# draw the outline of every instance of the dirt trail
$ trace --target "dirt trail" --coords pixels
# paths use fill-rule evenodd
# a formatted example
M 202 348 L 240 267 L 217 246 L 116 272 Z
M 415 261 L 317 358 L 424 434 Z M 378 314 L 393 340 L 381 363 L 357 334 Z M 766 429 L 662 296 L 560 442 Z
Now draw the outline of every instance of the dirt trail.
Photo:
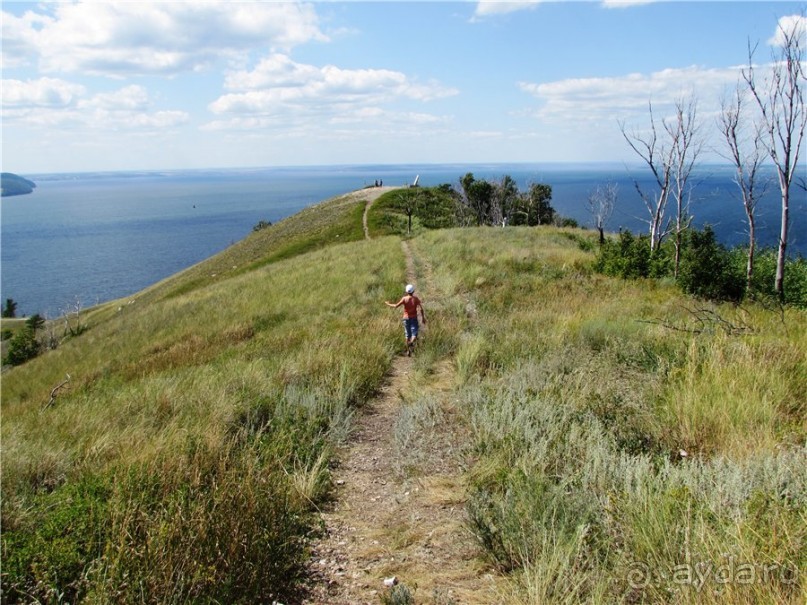
M 479 563 L 479 552 L 465 525 L 464 483 L 466 431 L 459 419 L 453 392 L 454 372 L 452 364 L 444 360 L 428 373 L 417 367 L 417 354 L 412 359 L 402 355 L 396 357 L 379 395 L 360 411 L 352 438 L 338 457 L 339 463 L 332 476 L 336 485 L 335 501 L 322 515 L 324 529 L 322 538 L 313 545 L 310 566 L 311 588 L 303 603 L 338 605 L 378 604 L 386 590 L 385 579 L 393 578 L 414 592 L 414 603 L 439 605 L 497 603 L 494 576 Z M 418 283 L 411 247 L 405 240 L 401 245 L 406 258 L 407 282 Z M 409 425 L 401 419 L 417 419 L 419 414 L 428 421 Z M 418 289 L 428 292 L 427 284 Z
M 367 240 L 371 239 L 368 224 L 368 216 L 369 210 L 375 200 L 383 194 L 389 191 L 396 189 L 398 187 L 392 187 L 388 186 L 386 187 L 379 187 L 369 188 L 361 190 L 361 193 L 366 201 L 365 209 L 363 215 L 363 223 L 364 235 Z

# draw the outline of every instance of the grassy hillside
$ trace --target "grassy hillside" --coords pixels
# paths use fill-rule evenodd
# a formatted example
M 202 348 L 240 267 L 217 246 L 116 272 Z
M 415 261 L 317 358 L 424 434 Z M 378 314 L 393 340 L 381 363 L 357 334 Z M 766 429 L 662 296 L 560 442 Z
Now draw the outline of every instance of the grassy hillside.
M 806 311 L 706 305 L 682 296 L 674 287 L 651 281 L 621 281 L 592 273 L 593 256 L 578 245 L 588 234 L 549 228 L 481 228 L 422 232 L 410 241 L 430 324 L 416 362 L 420 373 L 450 363 L 457 400 L 470 433 L 468 492 L 469 526 L 496 572 L 509 578 L 501 603 L 631 603 L 804 602 L 807 541 Z M 400 344 L 400 327 L 380 302 L 398 295 L 406 271 L 397 235 L 362 241 L 363 200 L 344 196 L 247 237 L 218 256 L 133 297 L 95 310 L 86 317 L 87 330 L 56 349 L 2 375 L 3 601 L 56 600 L 95 602 L 293 602 L 303 576 L 306 539 L 317 526 L 317 505 L 329 496 L 329 466 L 338 445 L 348 437 L 352 418 L 379 387 Z M 50 406 L 51 390 L 69 378 Z

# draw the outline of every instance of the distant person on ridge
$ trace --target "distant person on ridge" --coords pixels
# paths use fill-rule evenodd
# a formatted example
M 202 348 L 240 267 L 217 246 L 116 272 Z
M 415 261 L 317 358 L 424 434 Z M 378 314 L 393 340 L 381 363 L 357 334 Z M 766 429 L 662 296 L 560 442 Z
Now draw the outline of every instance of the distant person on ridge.
M 425 313 L 420 299 L 414 295 L 414 285 L 408 284 L 405 289 L 406 293 L 400 301 L 396 303 L 385 301 L 386 305 L 392 308 L 397 308 L 403 305 L 403 322 L 405 330 L 407 356 L 411 356 L 418 334 L 419 327 L 418 320 L 418 309 L 419 307 L 424 326 L 426 323 Z

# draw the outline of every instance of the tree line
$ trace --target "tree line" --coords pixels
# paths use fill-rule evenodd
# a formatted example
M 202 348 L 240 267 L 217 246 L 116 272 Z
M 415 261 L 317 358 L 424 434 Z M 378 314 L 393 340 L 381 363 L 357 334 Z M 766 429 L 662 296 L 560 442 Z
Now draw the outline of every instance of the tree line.
M 756 50 L 749 45 L 747 66 L 741 70 L 741 77 L 730 97 L 722 101 L 722 109 L 717 121 L 723 144 L 718 152 L 732 164 L 746 217 L 748 240 L 745 274 L 745 291 L 750 294 L 755 287 L 756 235 L 755 211 L 759 201 L 771 185 L 761 168 L 769 160 L 775 169 L 781 202 L 780 233 L 776 253 L 776 266 L 773 289 L 780 302 L 785 302 L 785 275 L 789 234 L 790 202 L 796 190 L 807 191 L 804 169 L 799 163 L 806 128 L 804 55 L 805 33 L 803 14 L 786 26 L 780 22 L 779 29 L 781 44 L 771 57 L 770 71 L 762 72 L 753 60 Z M 651 258 L 659 251 L 665 238 L 672 236 L 674 250 L 672 265 L 673 277 L 679 278 L 685 234 L 692 224 L 693 172 L 706 145 L 702 121 L 698 115 L 696 98 L 691 96 L 677 100 L 672 117 L 659 119 L 649 101 L 649 126 L 641 131 L 629 130 L 624 121 L 619 123 L 622 135 L 653 176 L 651 187 L 642 186 L 635 180 L 635 187 L 646 208 L 648 229 L 647 241 Z

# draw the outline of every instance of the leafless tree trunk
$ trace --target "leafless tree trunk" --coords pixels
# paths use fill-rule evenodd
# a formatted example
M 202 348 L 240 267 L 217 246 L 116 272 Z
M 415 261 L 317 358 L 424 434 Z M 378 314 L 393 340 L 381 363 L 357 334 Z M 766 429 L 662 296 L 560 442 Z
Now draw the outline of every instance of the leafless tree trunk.
M 510 221 L 511 216 L 514 210 L 519 193 L 516 182 L 509 175 L 505 175 L 499 181 L 494 183 L 493 202 L 491 210 L 491 218 L 493 223 L 505 227 Z
M 63 316 L 65 329 L 64 332 L 65 336 L 79 336 L 85 329 L 81 322 L 81 318 L 82 304 L 79 298 L 76 298 L 74 305 L 71 308 L 63 310 Z
M 692 196 L 692 185 L 690 181 L 694 167 L 703 148 L 703 140 L 700 134 L 700 127 L 697 121 L 697 103 L 693 98 L 688 101 L 680 100 L 676 103 L 676 115 L 674 123 L 665 122 L 665 128 L 672 142 L 673 162 L 672 194 L 676 202 L 674 276 L 678 278 L 683 232 L 690 227 L 692 219 L 690 211 Z
M 411 236 L 412 228 L 412 217 L 416 210 L 418 205 L 420 194 L 420 190 L 413 195 L 406 193 L 397 195 L 401 207 L 407 216 L 408 221 L 407 234 Z
M 595 226 L 599 233 L 599 242 L 601 246 L 605 241 L 604 234 L 604 229 L 613 212 L 616 202 L 618 194 L 618 185 L 613 182 L 608 182 L 603 185 L 598 185 L 593 192 L 590 193 L 587 203 L 588 209 L 594 220 Z
M 759 109 L 766 134 L 767 151 L 776 167 L 781 195 L 781 222 L 775 282 L 775 290 L 780 300 L 784 300 L 784 281 L 786 250 L 788 239 L 790 193 L 796 170 L 807 123 L 807 114 L 805 110 L 805 73 L 803 68 L 805 27 L 803 13 L 800 19 L 794 19 L 792 27 L 786 28 L 780 20 L 779 32 L 782 43 L 780 49 L 774 55 L 769 79 L 758 78 L 753 62 L 754 49 L 749 47 L 749 65 L 742 73 Z
M 651 253 L 656 251 L 667 232 L 664 222 L 666 208 L 671 190 L 672 174 L 674 158 L 674 145 L 668 145 L 659 139 L 656 119 L 653 112 L 652 103 L 649 103 L 650 123 L 650 134 L 628 133 L 624 122 L 620 123 L 620 129 L 627 143 L 649 168 L 654 177 L 657 190 L 653 192 L 645 191 L 635 179 L 634 184 L 648 211 L 649 217 L 648 221 L 649 228 Z
M 740 189 L 742 202 L 747 218 L 749 243 L 748 247 L 746 277 L 746 293 L 751 293 L 753 274 L 756 238 L 755 233 L 755 212 L 758 201 L 763 197 L 767 188 L 767 181 L 760 178 L 760 169 L 767 156 L 763 140 L 763 133 L 757 123 L 748 128 L 743 128 L 743 108 L 744 98 L 742 90 L 737 86 L 734 96 L 730 102 L 724 100 L 719 118 L 719 127 L 729 149 L 728 158 L 732 163 L 735 173 L 735 181 Z

